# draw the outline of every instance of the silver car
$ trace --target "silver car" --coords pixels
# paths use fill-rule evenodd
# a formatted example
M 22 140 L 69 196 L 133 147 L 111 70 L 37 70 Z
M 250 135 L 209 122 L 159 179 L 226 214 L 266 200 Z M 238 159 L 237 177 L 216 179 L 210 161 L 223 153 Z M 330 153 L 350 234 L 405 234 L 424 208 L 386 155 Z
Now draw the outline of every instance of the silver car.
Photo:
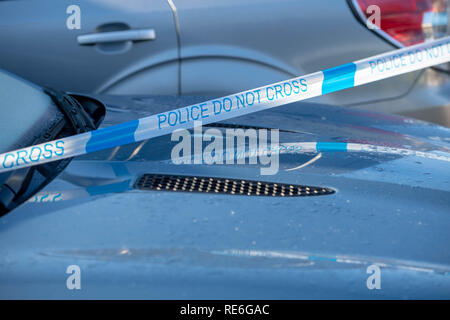
M 267 0 L 87 0 L 83 1 L 63 0 L 24 1 L 0 1 L 0 67 L 43 86 L 85 93 L 146 95 L 150 94 L 175 95 L 224 95 L 332 67 L 394 49 L 399 46 L 407 45 L 443 36 L 448 32 L 448 0 L 411 1 L 397 0 L 324 0 L 320 1 L 288 0 L 271 1 Z M 447 65 L 407 74 L 383 81 L 313 99 L 312 101 L 368 110 L 402 114 L 450 126 L 450 79 Z M 370 5 L 378 6 L 381 24 L 370 29 L 371 12 Z

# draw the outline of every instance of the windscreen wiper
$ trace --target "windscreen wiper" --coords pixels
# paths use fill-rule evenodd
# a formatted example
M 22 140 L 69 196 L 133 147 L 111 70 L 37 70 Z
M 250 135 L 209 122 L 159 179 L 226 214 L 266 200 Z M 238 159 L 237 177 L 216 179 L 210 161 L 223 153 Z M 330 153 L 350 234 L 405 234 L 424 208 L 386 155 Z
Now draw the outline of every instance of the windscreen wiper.
M 53 121 L 49 121 L 37 130 L 35 125 L 27 134 L 33 136 L 34 140 L 32 144 L 41 144 L 53 140 L 97 129 L 104 117 L 105 113 L 105 108 L 102 103 L 92 98 L 80 95 L 70 94 L 47 88 L 43 91 L 50 96 L 57 110 L 53 113 L 54 117 Z M 0 216 L 4 215 L 28 199 L 44 187 L 50 182 L 68 165 L 72 158 L 69 158 L 47 163 L 20 169 L 0 174 Z M 30 154 L 31 162 L 34 157 Z M 15 145 L 21 145 L 20 141 Z M 20 147 L 26 147 L 25 143 Z

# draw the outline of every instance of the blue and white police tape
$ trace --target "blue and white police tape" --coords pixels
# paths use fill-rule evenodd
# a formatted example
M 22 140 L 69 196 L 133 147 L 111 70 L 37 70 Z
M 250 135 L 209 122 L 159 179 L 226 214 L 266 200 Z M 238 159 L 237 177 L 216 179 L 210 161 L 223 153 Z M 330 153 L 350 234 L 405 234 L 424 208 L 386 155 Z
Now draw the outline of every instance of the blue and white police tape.
M 85 154 L 163 135 L 170 133 L 177 129 L 185 129 L 194 127 L 194 121 L 200 121 L 204 124 L 213 123 L 286 104 L 365 84 L 450 61 L 450 36 L 441 39 L 397 50 L 307 75 L 268 85 L 166 112 L 81 134 L 1 154 L 0 159 L 0 172 L 3 172 Z
M 419 151 L 402 148 L 367 144 L 344 142 L 284 142 L 286 143 L 273 144 L 264 148 L 256 148 L 246 147 L 226 149 L 220 154 L 215 154 L 214 157 L 208 158 L 201 153 L 190 156 L 185 156 L 175 159 L 168 160 L 167 162 L 176 164 L 187 163 L 201 163 L 204 161 L 209 164 L 216 163 L 223 163 L 227 160 L 232 160 L 234 161 L 259 157 L 262 155 L 273 155 L 313 153 L 328 152 L 345 152 L 352 153 L 359 152 L 371 154 L 380 154 L 404 156 L 410 156 L 450 162 L 450 154 L 442 151 L 437 151 L 442 154 L 430 152 Z

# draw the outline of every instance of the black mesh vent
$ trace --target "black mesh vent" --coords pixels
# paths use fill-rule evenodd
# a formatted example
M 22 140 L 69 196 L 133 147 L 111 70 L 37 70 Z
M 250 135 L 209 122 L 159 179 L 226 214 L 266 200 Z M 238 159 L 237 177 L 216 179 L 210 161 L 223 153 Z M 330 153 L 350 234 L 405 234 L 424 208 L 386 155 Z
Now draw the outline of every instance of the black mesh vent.
M 285 184 L 268 182 L 245 180 L 210 177 L 205 177 L 170 175 L 152 174 L 144 174 L 135 183 L 134 188 L 140 190 L 170 191 L 181 192 L 197 192 L 217 194 L 242 195 L 255 196 L 271 196 L 288 197 L 313 196 L 333 194 L 335 191 L 329 188 L 309 186 Z

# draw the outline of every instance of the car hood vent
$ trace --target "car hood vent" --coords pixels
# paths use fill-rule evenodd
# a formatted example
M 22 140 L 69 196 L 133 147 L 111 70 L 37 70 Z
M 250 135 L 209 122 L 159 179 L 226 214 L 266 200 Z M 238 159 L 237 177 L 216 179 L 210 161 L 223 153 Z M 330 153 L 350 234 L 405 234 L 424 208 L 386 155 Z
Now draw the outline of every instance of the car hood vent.
M 212 177 L 173 175 L 150 174 L 144 174 L 137 179 L 134 188 L 140 190 L 188 192 L 236 195 L 259 196 L 288 197 L 316 196 L 321 195 L 327 195 L 335 193 L 333 189 L 321 187 L 286 184 L 247 180 Z

